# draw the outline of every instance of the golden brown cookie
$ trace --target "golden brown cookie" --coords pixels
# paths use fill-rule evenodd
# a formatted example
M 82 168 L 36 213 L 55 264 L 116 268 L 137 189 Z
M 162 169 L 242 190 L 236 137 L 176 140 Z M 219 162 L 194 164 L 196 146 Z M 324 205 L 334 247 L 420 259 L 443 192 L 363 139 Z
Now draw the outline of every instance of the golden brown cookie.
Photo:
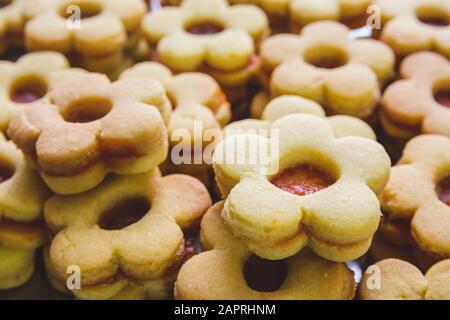
M 235 238 L 225 225 L 220 215 L 223 208 L 223 202 L 219 202 L 209 209 L 201 221 L 201 238 L 203 246 L 207 251 L 193 257 L 181 267 L 175 286 L 175 298 L 182 300 L 213 300 L 220 299 L 247 300 L 267 300 L 286 299 L 290 300 L 333 299 L 352 299 L 355 291 L 355 284 L 352 271 L 347 268 L 345 264 L 327 261 L 306 250 L 284 261 L 267 261 L 251 255 L 242 242 Z
M 371 266 L 366 270 L 359 289 L 359 297 L 364 300 L 450 300 L 450 259 L 442 261 L 434 265 L 424 276 L 420 270 L 410 263 L 396 259 L 386 259 Z
M 250 250 L 259 256 L 270 259 L 281 259 L 292 256 L 306 246 L 311 247 L 314 252 L 323 257 L 335 261 L 348 261 L 358 258 L 368 250 L 374 233 L 378 227 L 381 213 L 377 197 L 383 189 L 389 177 L 390 161 L 383 147 L 376 142 L 366 138 L 354 137 L 335 138 L 333 129 L 326 120 L 316 116 L 303 114 L 292 114 L 277 120 L 271 126 L 270 139 L 254 134 L 245 134 L 233 135 L 223 141 L 216 147 L 214 157 L 214 168 L 218 185 L 222 194 L 227 197 L 223 213 L 226 224 L 232 229 L 233 233 L 247 245 Z
M 42 209 L 45 201 L 50 195 L 50 193 L 41 179 L 26 162 L 21 151 L 11 141 L 7 141 L 0 132 L 0 289 L 8 289 L 19 286 L 30 278 L 34 268 L 34 251 L 46 241 L 46 229 L 44 224 L 41 220 Z
M 196 226 L 203 214 L 211 204 L 211 199 L 205 187 L 195 178 L 183 175 L 160 176 L 157 168 L 150 172 L 132 175 L 110 176 L 101 185 L 83 194 L 53 197 L 45 204 L 45 216 L 47 224 L 54 235 L 49 252 L 49 276 L 61 284 L 65 283 L 69 275 L 67 271 L 70 266 L 78 266 L 81 277 L 81 289 L 71 289 L 72 293 L 83 299 L 107 299 L 115 296 L 130 284 L 145 286 L 147 298 L 160 298 L 156 283 L 163 285 L 165 296 L 170 296 L 174 278 L 184 260 L 190 253 L 186 250 L 184 233 Z
M 440 134 L 450 136 L 450 62 L 444 57 L 432 52 L 419 52 L 409 56 L 401 63 L 400 74 L 402 80 L 397 81 L 388 87 L 383 96 L 382 105 L 381 121 L 385 130 L 391 137 L 399 139 L 407 139 L 412 137 L 421 133 Z
M 263 11 L 255 6 L 243 5 L 229 6 L 225 0 L 186 0 L 178 7 L 165 7 L 160 10 L 148 13 L 142 23 L 143 32 L 151 46 L 155 49 L 154 57 L 175 72 L 200 71 L 210 74 L 223 86 L 237 89 L 243 86 L 255 76 L 259 69 L 259 60 L 256 55 L 256 46 L 268 33 L 268 23 L 267 18 Z
M 450 257 L 450 185 L 449 181 L 450 171 L 450 138 L 436 135 L 422 135 L 412 139 L 405 147 L 402 157 L 397 165 L 392 168 L 391 176 L 381 198 L 381 203 L 386 222 L 381 224 L 381 230 L 385 238 L 411 244 L 411 239 L 420 254 L 418 258 L 421 266 L 425 271 L 430 262 L 436 262 Z
M 28 21 L 25 27 L 25 41 L 27 49 L 32 51 L 41 50 L 51 50 L 60 52 L 80 60 L 84 68 L 95 66 L 95 62 L 109 63 L 128 46 L 132 46 L 137 41 L 140 22 L 146 11 L 145 3 L 141 0 L 120 0 L 116 1 L 100 0 L 35 0 L 33 4 L 25 6 L 25 15 Z
M 49 101 L 36 104 L 23 110 L 14 116 L 9 125 L 8 134 L 30 159 L 34 160 L 41 175 L 51 189 L 57 193 L 68 194 L 83 192 L 94 187 L 100 183 L 108 172 L 123 174 L 144 172 L 158 165 L 166 159 L 168 147 L 167 135 L 164 119 L 168 120 L 171 108 L 170 103 L 161 84 L 153 79 L 127 79 L 111 83 L 105 76 L 98 74 L 77 74 L 58 83 L 49 94 Z
M 69 69 L 69 63 L 63 55 L 55 52 L 38 52 L 25 54 L 14 63 L 6 61 L 0 61 L 0 130 L 6 130 L 11 116 L 28 104 L 38 101 L 48 101 L 48 91 L 56 84 L 73 73 L 83 71 L 75 69 Z
M 415 52 L 428 50 L 438 52 L 450 59 L 450 2 L 447 0 L 376 0 L 374 4 L 380 8 L 381 20 L 384 27 L 380 38 L 391 47 L 399 57 L 404 57 Z
M 174 110 L 171 115 L 168 124 L 169 144 L 170 156 L 166 161 L 163 171 L 169 173 L 185 173 L 192 174 L 207 183 L 207 179 L 202 178 L 212 168 L 203 160 L 197 165 L 194 161 L 192 154 L 197 151 L 203 153 L 208 146 L 213 147 L 218 141 L 209 137 L 208 132 L 214 130 L 220 133 L 221 128 L 229 122 L 231 116 L 230 105 L 223 91 L 214 79 L 208 75 L 196 72 L 186 72 L 174 76 L 168 68 L 156 62 L 143 62 L 123 72 L 119 79 L 142 78 L 149 78 L 157 80 L 162 83 L 166 90 L 169 98 L 174 103 Z M 183 159 L 187 156 L 186 161 Z
M 261 51 L 261 55 L 263 63 L 263 77 L 270 80 L 270 87 L 272 96 L 287 94 L 299 95 L 314 100 L 326 108 L 328 113 L 350 115 L 362 118 L 368 118 L 373 112 L 378 102 L 380 95 L 380 87 L 393 77 L 394 71 L 394 55 L 390 48 L 381 42 L 369 39 L 351 40 L 348 35 L 349 29 L 345 26 L 336 22 L 327 21 L 312 23 L 303 29 L 301 35 L 283 34 L 276 35 L 264 41 Z

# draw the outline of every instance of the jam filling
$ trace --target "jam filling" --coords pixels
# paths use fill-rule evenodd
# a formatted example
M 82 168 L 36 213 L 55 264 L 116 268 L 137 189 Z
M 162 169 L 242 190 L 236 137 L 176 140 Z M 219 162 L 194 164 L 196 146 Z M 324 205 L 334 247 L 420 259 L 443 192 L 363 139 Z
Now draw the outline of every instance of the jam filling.
M 420 21 L 425 24 L 436 27 L 444 27 L 448 26 L 448 17 L 444 14 L 424 15 L 420 15 L 419 13 L 418 17 L 419 21 Z
M 104 117 L 111 111 L 112 107 L 112 103 L 109 99 L 95 98 L 90 99 L 85 99 L 76 102 L 69 106 L 67 110 L 63 115 L 64 119 L 69 122 L 76 123 L 86 123 L 98 120 Z
M 150 203 L 146 198 L 142 197 L 135 197 L 137 198 L 132 198 L 121 201 L 105 211 L 102 216 L 99 222 L 100 229 L 108 230 L 120 230 L 139 221 L 147 214 L 150 209 Z
M 41 79 L 37 78 L 29 78 L 25 80 L 20 80 L 14 85 L 10 95 L 11 100 L 17 103 L 31 103 L 36 101 L 42 98 L 47 92 L 47 86 Z
M 277 187 L 285 191 L 299 196 L 303 196 L 313 194 L 332 185 L 335 181 L 329 174 L 318 168 L 307 165 L 300 165 L 286 170 L 273 178 L 271 182 Z
M 447 177 L 438 184 L 436 190 L 439 200 L 448 205 L 449 207 L 450 205 L 450 177 Z
M 0 159 L 0 183 L 4 182 L 11 178 L 14 174 L 15 173 L 15 169 L 13 165 L 5 161 Z
M 434 95 L 436 101 L 441 105 L 445 107 L 450 108 L 450 89 L 446 90 L 441 90 L 436 93 L 435 96 Z
M 197 35 L 211 35 L 216 34 L 221 32 L 225 29 L 217 23 L 213 22 L 201 22 L 203 23 L 199 23 L 193 24 L 186 28 L 186 32 Z
M 286 261 L 282 260 L 275 261 L 265 260 L 252 254 L 247 260 L 244 267 L 244 276 L 249 287 L 254 290 L 261 292 L 273 292 L 279 289 L 283 284 L 286 278 L 288 270 Z

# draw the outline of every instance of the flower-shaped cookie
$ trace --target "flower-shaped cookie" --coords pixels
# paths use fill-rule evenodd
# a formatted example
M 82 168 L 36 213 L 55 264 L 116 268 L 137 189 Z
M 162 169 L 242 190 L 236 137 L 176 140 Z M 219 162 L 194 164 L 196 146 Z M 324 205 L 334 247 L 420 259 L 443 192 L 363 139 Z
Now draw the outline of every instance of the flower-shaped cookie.
M 384 94 L 382 102 L 382 111 L 381 118 L 384 129 L 391 136 L 397 138 L 410 138 L 420 133 L 426 133 L 439 134 L 450 136 L 450 64 L 447 59 L 435 53 L 429 52 L 420 52 L 411 55 L 406 58 L 401 65 L 400 73 L 403 80 L 399 80 L 388 87 Z
M 25 20 L 23 16 L 23 6 L 28 0 L 5 0 L 0 3 L 0 54 L 9 47 L 14 46 L 22 46 L 23 30 Z
M 413 139 L 406 145 L 402 157 L 397 165 L 392 168 L 390 180 L 383 193 L 381 203 L 386 222 L 382 224 L 382 231 L 398 241 L 402 240 L 407 243 L 411 234 L 414 242 L 418 247 L 418 260 L 422 266 L 430 265 L 428 261 L 435 262 L 450 257 L 450 185 L 449 181 L 450 171 L 450 138 L 436 135 L 421 135 Z
M 176 153 L 166 160 L 164 171 L 172 173 L 176 172 L 192 174 L 199 178 L 212 169 L 210 165 L 192 163 L 191 156 L 197 146 L 201 146 L 198 151 L 203 152 L 210 144 L 218 142 L 207 135 L 209 130 L 220 132 L 221 128 L 229 122 L 231 115 L 230 105 L 221 88 L 213 78 L 203 73 L 189 72 L 174 76 L 168 68 L 156 62 L 144 62 L 138 64 L 122 73 L 120 79 L 137 78 L 150 78 L 160 81 L 166 89 L 168 97 L 174 103 L 174 109 L 168 122 L 169 146 Z M 178 153 L 173 148 L 178 148 L 182 145 L 186 145 L 185 151 L 189 153 L 190 163 L 180 163 L 177 161 L 185 156 L 182 151 Z M 205 182 L 209 179 L 200 179 Z
M 355 285 L 352 271 L 347 268 L 345 264 L 327 261 L 305 250 L 305 251 L 285 261 L 265 261 L 251 255 L 242 242 L 235 238 L 225 225 L 220 216 L 223 206 L 223 202 L 219 202 L 209 209 L 201 221 L 201 238 L 203 246 L 208 250 L 193 257 L 182 266 L 175 285 L 175 298 L 185 300 L 232 300 L 270 300 L 283 299 L 302 300 L 313 299 L 317 300 L 330 299 L 352 299 L 355 292 Z
M 105 56 L 120 51 L 125 47 L 127 39 L 127 33 L 131 33 L 139 28 L 140 22 L 146 11 L 145 3 L 141 0 L 118 0 L 112 1 L 104 0 L 34 0 L 34 3 L 25 6 L 25 14 L 28 20 L 25 29 L 25 40 L 28 50 L 55 50 L 66 54 L 73 53 L 79 53 L 85 56 Z
M 330 113 L 345 114 L 365 118 L 371 115 L 378 101 L 380 94 L 379 83 L 383 84 L 393 76 L 394 70 L 394 55 L 388 46 L 380 42 L 370 39 L 350 40 L 348 36 L 349 29 L 343 25 L 336 22 L 327 21 L 310 24 L 304 28 L 300 36 L 289 34 L 282 34 L 274 36 L 264 41 L 261 51 L 265 76 L 268 80 L 273 70 L 270 82 L 272 95 L 291 94 L 303 96 L 319 103 L 327 108 Z
M 114 296 L 131 283 L 139 284 L 145 287 L 176 273 L 185 256 L 185 244 L 183 232 L 195 227 L 201 217 L 211 204 L 211 199 L 205 187 L 195 178 L 183 175 L 160 176 L 157 168 L 150 172 L 132 175 L 108 177 L 103 184 L 83 194 L 67 196 L 55 196 L 45 204 L 45 219 L 50 229 L 54 234 L 48 257 L 50 264 L 50 277 L 64 283 L 68 277 L 67 268 L 71 266 L 79 266 L 81 278 L 81 289 L 71 291 L 80 298 L 93 298 L 106 299 Z M 166 282 L 165 292 L 171 291 L 171 284 Z
M 46 229 L 43 223 L 39 221 L 45 200 L 49 197 L 50 193 L 41 179 L 25 161 L 22 153 L 11 141 L 7 141 L 0 132 L 0 290 L 18 286 L 30 279 L 34 266 L 34 250 L 43 244 L 46 239 Z
M 298 96 L 283 95 L 276 98 L 269 102 L 263 111 L 261 120 L 251 119 L 247 119 L 233 122 L 224 128 L 225 137 L 233 134 L 252 133 L 261 134 L 267 137 L 270 132 L 271 123 L 285 116 L 291 114 L 309 114 L 324 118 L 326 117 L 325 112 L 321 106 L 315 102 Z M 362 120 L 354 117 L 342 115 L 337 115 L 325 118 L 333 129 L 336 138 L 348 136 L 358 136 L 367 138 L 372 140 L 376 140 L 376 135 L 370 126 Z
M 79 193 L 94 187 L 101 182 L 108 172 L 123 174 L 143 172 L 155 167 L 165 160 L 168 149 L 167 134 L 163 117 L 168 120 L 170 109 L 170 103 L 161 84 L 153 79 L 127 79 L 111 83 L 105 76 L 98 74 L 80 74 L 72 76 L 57 84 L 49 94 L 49 102 L 37 103 L 14 116 L 9 124 L 8 133 L 11 138 L 27 156 L 36 160 L 40 174 L 54 192 L 64 194 Z
M 371 266 L 367 269 L 362 280 L 359 292 L 359 297 L 363 300 L 450 300 L 450 258 L 433 265 L 423 276 L 422 272 L 413 265 L 407 262 L 396 259 L 386 259 Z
M 46 101 L 48 97 L 47 93 L 51 87 L 58 83 L 65 77 L 67 77 L 74 72 L 82 72 L 81 70 L 69 69 L 69 63 L 63 55 L 55 52 L 38 52 L 34 53 L 29 53 L 24 55 L 14 63 L 5 61 L 0 61 L 0 129 L 5 131 L 12 115 L 23 108 L 27 104 L 37 101 Z
M 415 52 L 427 50 L 436 51 L 450 59 L 450 2 L 447 0 L 399 0 L 395 1 L 387 0 L 377 0 L 374 4 L 380 8 L 382 21 L 384 28 L 381 35 L 381 39 L 389 45 L 395 52 L 398 56 L 402 57 Z
M 246 5 L 229 6 L 225 0 L 186 0 L 178 7 L 169 7 L 147 14 L 142 23 L 142 29 L 147 39 L 152 46 L 157 48 L 158 59 L 174 71 L 188 71 L 203 70 L 215 77 L 220 83 L 235 86 L 243 84 L 254 74 L 258 64 L 255 58 L 255 43 L 261 41 L 268 31 L 268 23 L 264 12 L 257 7 Z
M 308 245 L 319 255 L 333 261 L 347 261 L 358 258 L 367 251 L 380 220 L 380 206 L 377 196 L 383 189 L 388 179 L 390 168 L 390 160 L 383 147 L 376 142 L 369 139 L 358 137 L 335 138 L 333 130 L 326 120 L 316 116 L 303 114 L 294 114 L 283 117 L 272 124 L 270 139 L 254 134 L 234 135 L 224 140 L 216 147 L 214 155 L 214 167 L 216 174 L 216 180 L 223 195 L 228 195 L 223 213 L 224 220 L 231 228 L 234 234 L 244 242 L 250 250 L 259 256 L 270 259 L 281 259 L 291 256 Z

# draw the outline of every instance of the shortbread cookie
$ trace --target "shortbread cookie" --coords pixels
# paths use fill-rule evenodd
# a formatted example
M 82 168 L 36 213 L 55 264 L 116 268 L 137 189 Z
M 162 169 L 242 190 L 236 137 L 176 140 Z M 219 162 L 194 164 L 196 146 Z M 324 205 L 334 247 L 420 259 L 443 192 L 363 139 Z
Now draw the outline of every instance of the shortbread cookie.
M 81 70 L 69 69 L 69 63 L 63 55 L 55 52 L 38 52 L 25 54 L 14 63 L 5 61 L 0 61 L 0 130 L 6 130 L 11 116 L 28 104 L 37 101 L 47 101 L 49 89 L 73 72 L 81 72 Z
M 175 72 L 200 71 L 210 74 L 222 85 L 235 88 L 244 85 L 259 72 L 259 60 L 256 55 L 256 46 L 268 33 L 268 23 L 267 18 L 263 11 L 256 6 L 242 5 L 229 6 L 225 0 L 186 0 L 178 7 L 165 7 L 160 10 L 148 13 L 144 19 L 142 25 L 143 32 L 151 46 L 155 48 L 155 54 L 156 58 Z
M 402 157 L 397 165 L 393 167 L 390 179 L 383 193 L 381 203 L 386 222 L 381 223 L 381 230 L 385 238 L 406 244 L 411 244 L 411 239 L 418 251 L 418 261 L 423 269 L 426 269 L 430 262 L 435 262 L 450 257 L 450 185 L 449 181 L 450 171 L 450 138 L 436 135 L 421 135 L 413 139 L 407 144 Z
M 333 129 L 326 120 L 316 116 L 303 114 L 292 114 L 279 119 L 272 124 L 270 139 L 254 134 L 234 135 L 224 140 L 215 148 L 214 165 L 217 183 L 223 196 L 228 195 L 223 212 L 224 219 L 235 235 L 243 241 L 253 253 L 268 259 L 282 259 L 292 256 L 306 246 L 310 246 L 316 254 L 333 261 L 348 261 L 358 258 L 368 250 L 374 233 L 378 227 L 381 213 L 377 197 L 383 189 L 389 177 L 390 165 L 389 157 L 381 145 L 369 139 L 358 137 L 335 138 Z
M 357 118 L 349 116 L 341 115 L 326 117 L 325 112 L 321 106 L 315 102 L 298 96 L 294 96 L 285 95 L 276 98 L 269 102 L 263 111 L 261 120 L 251 119 L 247 119 L 234 122 L 225 127 L 224 132 L 226 137 L 231 134 L 254 133 L 263 135 L 269 138 L 271 124 L 284 116 L 291 114 L 310 114 L 326 119 L 333 129 L 336 138 L 348 136 L 358 136 L 367 138 L 372 140 L 376 140 L 376 135 L 370 126 L 363 121 Z
M 30 278 L 34 268 L 34 251 L 46 241 L 46 229 L 44 223 L 40 221 L 42 209 L 45 201 L 50 195 L 50 193 L 41 179 L 25 161 L 22 153 L 11 141 L 7 141 L 0 132 L 0 289 L 8 289 L 19 286 Z
M 25 20 L 23 14 L 23 7 L 27 2 L 27 0 L 5 0 L 0 3 L 0 54 L 10 47 L 21 47 L 23 44 L 23 31 Z
M 111 54 L 124 49 L 127 39 L 127 33 L 131 33 L 139 28 L 140 21 L 146 11 L 145 3 L 141 0 L 118 0 L 114 1 L 102 0 L 35 0 L 34 5 L 26 5 L 25 14 L 28 19 L 25 29 L 25 37 L 26 45 L 29 50 L 53 50 L 67 54 L 78 53 L 84 56 L 102 56 Z
M 352 299 L 355 292 L 355 284 L 352 271 L 347 268 L 343 263 L 330 262 L 316 256 L 307 250 L 284 261 L 266 261 L 250 254 L 242 242 L 235 238 L 225 225 L 220 215 L 223 207 L 223 202 L 219 202 L 209 209 L 202 220 L 201 227 L 201 238 L 203 246 L 207 251 L 196 255 L 183 265 L 179 273 L 175 287 L 175 298 L 182 300 L 247 300 L 271 300 L 282 299 L 297 300 Z
M 69 275 L 67 271 L 69 266 L 78 266 L 81 277 L 81 289 L 70 289 L 78 297 L 85 299 L 107 299 L 115 296 L 130 284 L 138 284 L 147 288 L 147 297 L 151 299 L 155 282 L 166 283 L 165 292 L 167 297 L 173 289 L 173 283 L 164 280 L 170 278 L 174 279 L 188 252 L 185 249 L 185 238 L 183 233 L 195 227 L 203 214 L 211 204 L 211 199 L 205 187 L 195 178 L 183 175 L 160 176 L 157 168 L 150 172 L 132 175 L 110 176 L 101 185 L 83 194 L 67 196 L 54 196 L 45 205 L 45 218 L 50 229 L 54 234 L 49 253 L 49 262 L 51 267 L 47 269 L 50 277 L 64 283 Z
M 410 263 L 396 259 L 387 259 L 370 266 L 365 273 L 359 291 L 360 298 L 364 300 L 450 300 L 450 259 L 445 260 L 438 263 L 428 270 L 424 277 L 420 270 Z
M 436 51 L 450 59 L 450 1 L 446 0 L 376 0 L 374 4 L 380 8 L 381 20 L 384 27 L 380 38 L 391 47 L 399 57 L 403 57 L 415 52 L 427 50 L 432 51 Z
M 388 87 L 383 96 L 382 105 L 381 121 L 386 132 L 393 138 L 406 139 L 410 138 L 421 133 L 440 134 L 450 136 L 450 63 L 446 58 L 431 52 L 421 52 L 410 55 L 401 63 L 400 74 L 402 79 L 394 83 Z
M 120 79 L 139 78 L 152 78 L 162 83 L 166 90 L 169 98 L 174 103 L 174 110 L 171 115 L 168 125 L 170 156 L 165 166 L 166 172 L 175 173 L 188 173 L 200 177 L 210 169 L 209 165 L 205 164 L 205 158 L 199 164 L 194 164 L 193 156 L 196 151 L 201 157 L 208 146 L 213 147 L 212 143 L 217 143 L 217 137 L 213 139 L 207 134 L 213 130 L 220 132 L 221 128 L 228 123 L 231 117 L 230 105 L 221 88 L 213 78 L 205 74 L 194 72 L 182 73 L 174 76 L 168 68 L 156 62 L 144 62 L 138 64 L 122 73 Z M 185 146 L 182 150 L 178 150 L 181 146 Z M 185 162 L 183 157 L 188 157 Z
M 57 84 L 49 94 L 49 102 L 39 103 L 25 109 L 13 117 L 8 128 L 8 134 L 30 159 L 34 159 L 41 175 L 50 188 L 57 193 L 68 194 L 83 192 L 94 187 L 100 183 L 108 172 L 123 174 L 143 172 L 155 167 L 165 160 L 168 150 L 167 133 L 164 120 L 168 120 L 171 108 L 170 103 L 161 84 L 153 79 L 127 79 L 111 83 L 105 76 L 98 74 L 76 74 Z
M 279 34 L 268 39 L 262 44 L 261 54 L 263 62 L 263 77 L 270 80 L 271 92 L 273 96 L 285 94 L 299 95 L 313 100 L 324 106 L 329 113 L 350 115 L 362 118 L 368 118 L 373 112 L 378 102 L 380 94 L 379 84 L 383 85 L 393 76 L 395 57 L 390 48 L 381 42 L 369 39 L 351 40 L 348 36 L 349 29 L 345 26 L 336 22 L 327 21 L 313 23 L 304 28 L 300 36 L 289 34 Z

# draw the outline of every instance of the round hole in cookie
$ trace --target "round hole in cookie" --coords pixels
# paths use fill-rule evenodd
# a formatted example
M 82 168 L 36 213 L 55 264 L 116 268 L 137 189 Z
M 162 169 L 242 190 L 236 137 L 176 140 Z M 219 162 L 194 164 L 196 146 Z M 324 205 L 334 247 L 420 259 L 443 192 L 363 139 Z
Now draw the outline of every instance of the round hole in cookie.
M 6 7 L 7 6 L 11 4 L 12 4 L 13 0 L 0 0 L 0 8 Z
M 73 0 L 68 3 L 66 2 L 64 6 L 59 9 L 60 16 L 66 19 L 69 18 L 78 18 L 78 14 L 80 19 L 85 19 L 94 17 L 100 14 L 103 9 L 101 5 L 97 2 L 91 1 L 87 1 Z
M 425 24 L 436 27 L 444 27 L 449 25 L 449 17 L 444 9 L 438 7 L 425 5 L 420 7 L 416 11 L 416 16 L 418 20 Z
M 36 101 L 40 99 L 46 95 L 48 88 L 46 82 L 39 77 L 29 75 L 31 76 L 25 76 L 18 79 L 12 84 L 10 92 L 10 99 L 17 103 L 31 103 Z
M 436 192 L 440 201 L 441 201 L 449 206 L 450 206 L 450 175 L 439 182 L 436 187 Z
M 441 105 L 447 108 L 450 108 L 450 87 L 443 87 L 435 91 L 434 96 L 435 100 Z
M 247 260 L 244 266 L 244 276 L 249 287 L 254 290 L 261 292 L 273 292 L 279 289 L 283 284 L 286 278 L 288 270 L 287 264 L 285 260 L 272 261 L 263 259 L 252 254 Z
M 302 196 L 313 194 L 330 186 L 335 183 L 335 179 L 323 169 L 309 165 L 299 165 L 287 169 L 276 175 L 271 179 L 271 183 L 280 189 L 295 195 Z
M 150 208 L 150 204 L 147 198 L 143 197 L 135 197 L 129 198 L 120 201 L 104 211 L 99 222 L 100 229 L 108 230 L 120 230 L 139 221 L 149 212 Z
M 335 47 L 331 47 L 327 46 L 325 47 L 322 46 L 318 47 L 313 47 L 305 51 L 304 56 L 304 60 L 308 63 L 318 68 L 327 69 L 333 69 L 341 67 L 347 64 L 348 60 L 348 54 L 342 49 Z
M 2 183 L 8 180 L 14 175 L 15 171 L 15 166 L 9 161 L 5 159 L 1 158 L 0 159 L 0 183 Z
M 86 123 L 101 119 L 105 116 L 111 111 L 112 107 L 112 103 L 109 98 L 93 97 L 89 97 L 91 98 L 86 98 L 73 102 L 67 107 L 63 113 L 63 117 L 67 122 L 80 123 Z
M 211 35 L 219 33 L 223 31 L 224 30 L 224 26 L 220 22 L 214 21 L 209 21 L 205 20 L 203 21 L 196 21 L 190 22 L 185 25 L 185 30 L 189 33 L 196 35 Z

